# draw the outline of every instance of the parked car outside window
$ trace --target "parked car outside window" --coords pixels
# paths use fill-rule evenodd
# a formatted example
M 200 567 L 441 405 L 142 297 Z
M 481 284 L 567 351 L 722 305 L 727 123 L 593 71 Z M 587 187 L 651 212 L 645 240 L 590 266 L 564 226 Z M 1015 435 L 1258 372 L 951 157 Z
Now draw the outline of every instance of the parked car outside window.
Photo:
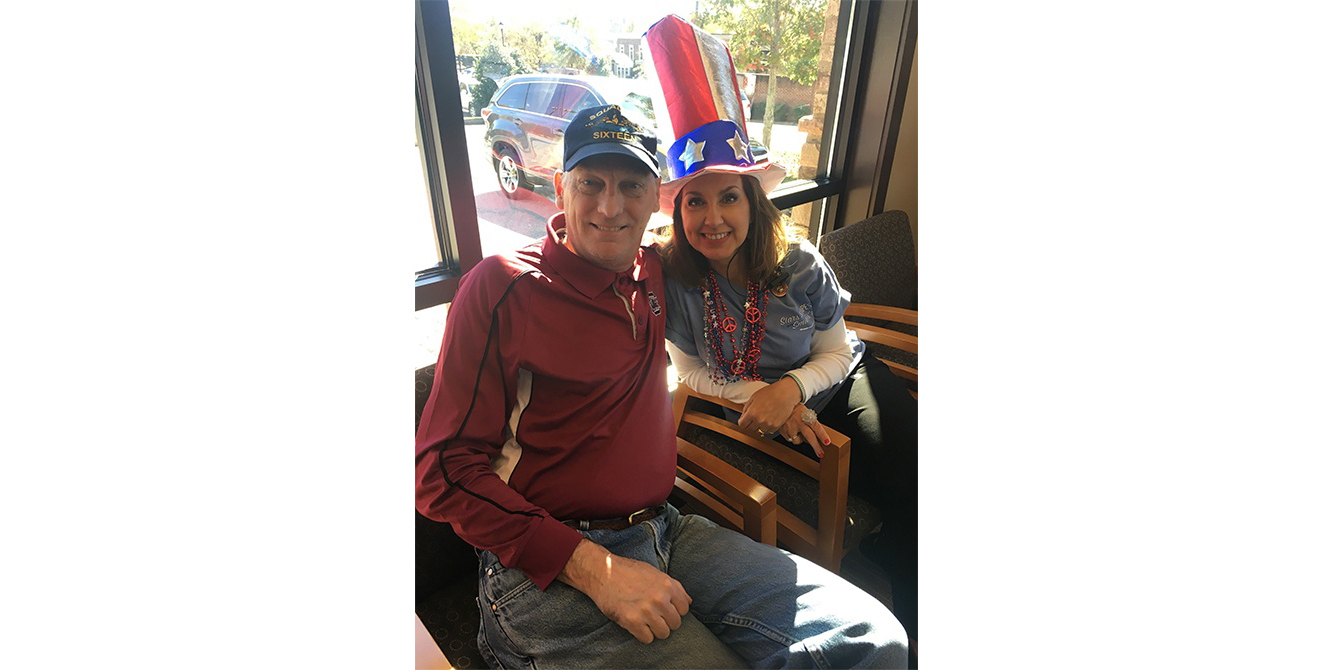
M 641 125 L 657 129 L 649 80 L 593 76 L 541 74 L 512 76 L 501 80 L 488 105 L 480 110 L 486 127 L 483 139 L 502 191 L 508 198 L 515 198 L 518 189 L 535 190 L 539 187 L 551 187 L 555 172 L 561 167 L 564 128 L 579 110 L 605 104 L 618 104 L 627 118 Z M 749 143 L 756 161 L 764 160 L 768 149 L 752 138 Z M 659 141 L 659 163 L 665 162 L 665 147 Z
M 458 78 L 462 110 L 465 117 L 473 116 L 471 88 L 478 83 L 471 71 L 467 70 L 458 70 Z

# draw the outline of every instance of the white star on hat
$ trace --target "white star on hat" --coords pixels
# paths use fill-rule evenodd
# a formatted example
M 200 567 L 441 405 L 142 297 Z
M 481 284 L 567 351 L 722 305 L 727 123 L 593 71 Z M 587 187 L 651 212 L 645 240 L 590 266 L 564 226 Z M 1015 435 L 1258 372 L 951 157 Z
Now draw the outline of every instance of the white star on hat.
M 748 160 L 748 154 L 747 152 L 748 146 L 745 140 L 740 135 L 738 130 L 733 138 L 726 142 L 733 148 L 736 160 Z
M 705 142 L 695 143 L 693 140 L 687 139 L 687 144 L 682 153 L 681 158 L 687 171 L 695 163 L 703 161 L 702 153 Z

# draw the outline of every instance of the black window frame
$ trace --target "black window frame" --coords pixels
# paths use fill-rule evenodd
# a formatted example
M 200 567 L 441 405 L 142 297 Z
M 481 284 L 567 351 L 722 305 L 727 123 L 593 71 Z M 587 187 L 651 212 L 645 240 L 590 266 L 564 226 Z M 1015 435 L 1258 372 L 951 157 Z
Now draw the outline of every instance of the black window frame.
M 917 38 L 917 0 L 829 0 L 841 4 L 836 35 L 847 36 L 835 51 L 832 70 L 836 77 L 826 114 L 819 165 L 827 167 L 824 177 L 781 185 L 770 197 L 780 210 L 820 201 L 812 218 L 812 237 L 883 211 Z M 467 150 L 444 151 L 445 147 L 466 147 L 448 0 L 416 0 L 416 63 L 418 135 L 440 262 L 415 274 L 416 310 L 451 302 L 460 277 L 481 260 L 480 236 Z
M 417 132 L 439 260 L 435 266 L 417 271 L 414 285 L 416 310 L 451 302 L 461 276 L 478 263 L 482 257 L 474 191 L 465 150 L 466 143 L 448 0 L 417 0 L 415 25 L 416 109 Z

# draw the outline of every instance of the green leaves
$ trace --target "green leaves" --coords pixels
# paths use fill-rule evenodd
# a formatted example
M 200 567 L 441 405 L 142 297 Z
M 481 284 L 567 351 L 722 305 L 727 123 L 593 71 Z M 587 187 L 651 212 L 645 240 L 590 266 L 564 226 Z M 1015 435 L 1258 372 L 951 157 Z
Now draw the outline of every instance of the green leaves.
M 692 17 L 693 22 L 712 33 L 733 35 L 728 43 L 735 63 L 741 68 L 752 71 L 769 72 L 775 71 L 801 84 L 812 83 L 816 76 L 821 36 L 823 32 L 827 0 L 703 0 Z M 773 30 L 777 18 L 777 31 Z

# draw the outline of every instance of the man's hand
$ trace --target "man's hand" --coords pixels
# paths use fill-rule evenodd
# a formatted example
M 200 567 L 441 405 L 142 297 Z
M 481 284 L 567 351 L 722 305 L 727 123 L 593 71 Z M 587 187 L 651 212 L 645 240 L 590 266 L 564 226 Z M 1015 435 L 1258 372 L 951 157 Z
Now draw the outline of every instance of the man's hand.
M 656 639 L 663 639 L 679 627 L 692 601 L 679 582 L 647 563 L 614 555 L 599 545 L 585 539 L 580 542 L 558 578 L 589 596 L 604 615 L 646 644 Z
M 762 432 L 766 435 L 773 433 L 785 425 L 795 406 L 801 399 L 801 391 L 794 380 L 785 376 L 753 394 L 745 404 L 738 424 L 744 432 Z

